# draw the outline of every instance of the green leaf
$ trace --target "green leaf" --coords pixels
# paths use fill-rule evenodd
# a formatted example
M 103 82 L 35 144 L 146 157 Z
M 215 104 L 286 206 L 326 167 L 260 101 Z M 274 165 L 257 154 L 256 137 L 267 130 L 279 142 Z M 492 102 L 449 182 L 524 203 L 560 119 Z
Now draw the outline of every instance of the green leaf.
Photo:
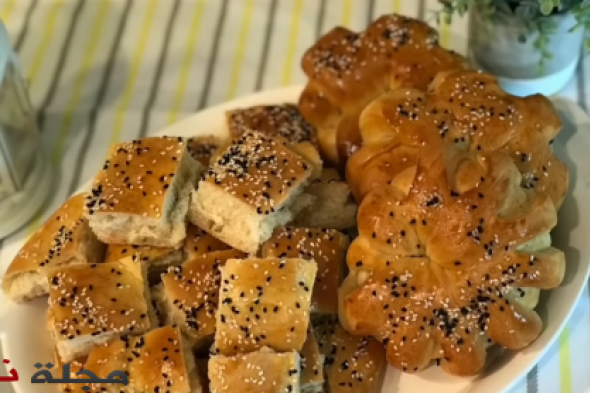
M 543 15 L 550 15 L 553 10 L 554 5 L 553 4 L 552 0 L 543 0 L 543 1 L 540 8 Z

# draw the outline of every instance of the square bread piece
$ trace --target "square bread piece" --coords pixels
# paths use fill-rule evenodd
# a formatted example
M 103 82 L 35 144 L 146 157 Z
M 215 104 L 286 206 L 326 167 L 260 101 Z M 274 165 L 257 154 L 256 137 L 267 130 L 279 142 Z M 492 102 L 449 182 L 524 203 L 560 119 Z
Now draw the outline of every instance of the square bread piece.
M 218 352 L 226 356 L 255 351 L 265 345 L 279 352 L 295 350 L 300 351 L 306 339 L 309 322 L 310 299 L 317 270 L 317 263 L 298 259 L 257 259 L 241 260 L 233 259 L 227 261 L 225 266 L 221 267 L 222 281 L 220 293 L 220 303 L 217 315 L 217 328 L 215 336 L 215 346 Z
M 160 282 L 160 276 L 167 271 L 170 266 L 176 266 L 182 263 L 183 259 L 183 253 L 181 249 L 170 248 L 132 245 L 128 246 L 120 245 L 109 245 L 106 253 L 104 262 L 107 263 L 121 260 L 127 257 L 131 256 L 132 260 L 136 262 L 140 262 L 147 265 L 148 277 L 150 284 L 155 284 Z
M 263 258 L 298 258 L 308 260 L 314 260 L 317 264 L 318 271 L 315 280 L 311 304 L 312 316 L 316 317 L 324 315 L 338 315 L 338 291 L 343 275 L 343 271 L 349 242 L 348 237 L 337 231 L 330 229 L 297 228 L 293 227 L 283 227 L 275 230 L 271 238 L 263 244 L 261 250 Z
M 91 371 L 100 379 L 106 379 L 111 371 L 117 370 L 128 374 L 128 385 L 105 383 L 89 384 L 90 392 L 121 393 L 152 393 L 156 392 L 165 393 L 201 393 L 202 391 L 193 355 L 188 347 L 184 344 L 183 339 L 178 329 L 167 325 L 140 336 L 123 336 L 93 348 L 84 364 L 84 369 Z M 77 392 L 80 390 L 72 390 L 67 392 Z
M 113 145 L 103 168 L 94 179 L 92 191 L 87 201 L 89 225 L 100 240 L 108 244 L 130 244 L 180 248 L 186 234 L 186 216 L 190 199 L 190 193 L 193 189 L 197 178 L 205 168 L 190 156 L 186 147 L 186 141 L 181 138 L 155 137 Z
M 197 351 L 205 349 L 212 344 L 215 331 L 215 316 L 218 306 L 221 275 L 219 268 L 229 259 L 247 257 L 242 252 L 235 250 L 227 250 L 223 251 L 215 251 L 193 259 L 179 266 L 170 268 L 169 272 L 162 275 L 162 284 L 153 289 L 153 295 L 158 312 L 165 324 L 174 324 L 180 327 L 189 344 Z
M 328 391 L 332 393 L 380 393 L 386 366 L 386 360 L 384 346 L 376 340 L 370 337 L 354 336 L 345 331 L 337 320 L 333 321 L 326 320 L 315 328 L 317 339 L 320 344 L 320 351 L 325 357 L 325 378 Z
M 256 130 L 272 137 L 279 136 L 284 138 L 291 143 L 298 143 L 308 141 L 317 146 L 316 130 L 301 115 L 296 105 L 290 104 L 282 105 L 265 105 L 231 110 L 226 113 L 226 119 L 231 137 L 239 137 L 250 130 Z
M 105 247 L 96 237 L 90 229 L 84 215 L 86 194 L 78 194 L 69 199 L 38 229 L 17 254 L 5 273 L 2 282 L 2 290 L 8 298 L 16 302 L 22 302 L 48 294 L 48 288 L 46 276 L 48 269 L 57 266 L 79 263 L 98 263 L 102 261 Z
M 209 136 L 204 136 L 192 137 L 188 139 L 187 143 L 187 147 L 190 154 L 195 160 L 201 163 L 204 167 L 208 167 L 210 163 L 211 158 L 218 148 L 222 145 L 223 141 L 219 138 L 211 135 Z
M 189 261 L 199 257 L 206 256 L 209 252 L 231 250 L 232 247 L 211 235 L 195 225 L 189 223 L 187 226 L 187 234 L 184 246 L 184 252 L 186 260 Z
M 261 244 L 270 237 L 274 228 L 281 226 L 292 220 L 293 214 L 290 209 L 296 197 L 300 195 L 312 172 L 313 166 L 290 149 L 282 138 L 270 138 L 258 132 L 250 131 L 232 143 L 209 169 L 204 179 L 199 182 L 199 188 L 193 193 L 190 219 L 197 225 L 212 235 L 233 247 L 247 253 L 255 254 Z
M 324 356 L 319 351 L 319 347 L 311 323 L 308 329 L 307 337 L 300 354 L 301 373 L 300 375 L 301 393 L 322 393 L 324 384 Z
M 299 355 L 294 351 L 283 353 L 277 353 L 268 347 L 263 347 L 258 351 L 248 354 L 229 357 L 218 355 L 211 358 L 209 364 L 210 393 L 285 393 L 289 392 L 300 393 L 300 362 Z
M 87 355 L 93 345 L 105 342 L 115 336 L 129 333 L 140 334 L 157 326 L 151 303 L 149 290 L 146 277 L 146 266 L 132 261 L 131 256 L 118 262 L 64 266 L 53 269 L 48 273 L 49 290 L 48 328 L 55 342 L 59 355 L 64 362 Z
M 314 197 L 314 202 L 300 211 L 296 216 L 292 225 L 307 227 L 326 228 L 344 230 L 355 226 L 358 207 L 352 196 L 351 190 L 345 181 L 342 180 L 335 169 L 329 168 L 324 168 L 319 178 L 312 181 L 305 189 L 305 193 Z

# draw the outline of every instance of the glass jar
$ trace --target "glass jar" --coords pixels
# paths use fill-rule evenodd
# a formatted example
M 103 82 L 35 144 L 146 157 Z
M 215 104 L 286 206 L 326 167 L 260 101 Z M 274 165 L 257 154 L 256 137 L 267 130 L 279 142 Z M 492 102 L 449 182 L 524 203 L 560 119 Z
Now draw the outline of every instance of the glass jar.
M 22 226 L 33 217 L 48 195 L 51 183 L 51 166 L 45 159 L 40 140 L 40 135 L 36 121 L 36 116 L 15 54 L 12 49 L 9 37 L 4 25 L 0 21 L 0 239 Z

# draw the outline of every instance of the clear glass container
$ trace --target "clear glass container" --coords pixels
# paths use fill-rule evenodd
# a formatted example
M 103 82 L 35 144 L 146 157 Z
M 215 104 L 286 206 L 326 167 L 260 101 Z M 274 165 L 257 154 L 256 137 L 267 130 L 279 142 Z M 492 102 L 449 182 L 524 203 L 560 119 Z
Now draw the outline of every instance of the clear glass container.
M 52 169 L 50 163 L 46 160 L 40 141 L 40 134 L 37 126 L 35 112 L 28 94 L 26 85 L 15 54 L 12 49 L 9 37 L 4 25 L 0 21 L 0 239 L 22 226 L 33 217 L 43 203 L 50 190 L 52 182 Z

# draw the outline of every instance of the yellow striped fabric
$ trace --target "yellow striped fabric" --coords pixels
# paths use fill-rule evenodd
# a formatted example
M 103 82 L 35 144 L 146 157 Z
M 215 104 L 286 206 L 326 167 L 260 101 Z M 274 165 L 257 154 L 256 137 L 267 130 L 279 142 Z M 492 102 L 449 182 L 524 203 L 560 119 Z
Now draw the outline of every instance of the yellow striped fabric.
M 155 18 L 157 14 L 157 10 L 160 0 L 149 0 L 149 4 L 142 23 L 139 35 L 139 41 L 132 56 L 129 74 L 122 96 L 117 106 L 114 126 L 109 143 L 111 145 L 119 141 L 127 111 L 131 102 L 141 67 L 144 54 L 147 48 L 149 35 Z
M 300 23 L 304 0 L 295 0 L 291 20 L 288 42 L 287 52 L 285 58 L 285 63 L 283 71 L 282 84 L 286 85 L 290 84 L 293 66 L 297 63 L 295 56 L 296 48 L 298 39 L 298 35 Z
M 244 58 L 251 20 L 254 4 L 254 0 L 248 0 L 245 2 L 242 19 L 239 30 L 239 34 L 231 71 L 229 88 L 226 96 L 229 99 L 234 98 L 236 93 L 241 73 L 242 63 Z
M 190 26 L 187 43 L 183 58 L 182 57 L 181 69 L 176 87 L 174 96 L 168 119 L 168 124 L 175 123 L 187 89 L 187 83 L 195 52 L 197 48 L 196 44 L 199 34 L 202 19 L 207 0 L 197 0 L 196 9 Z

